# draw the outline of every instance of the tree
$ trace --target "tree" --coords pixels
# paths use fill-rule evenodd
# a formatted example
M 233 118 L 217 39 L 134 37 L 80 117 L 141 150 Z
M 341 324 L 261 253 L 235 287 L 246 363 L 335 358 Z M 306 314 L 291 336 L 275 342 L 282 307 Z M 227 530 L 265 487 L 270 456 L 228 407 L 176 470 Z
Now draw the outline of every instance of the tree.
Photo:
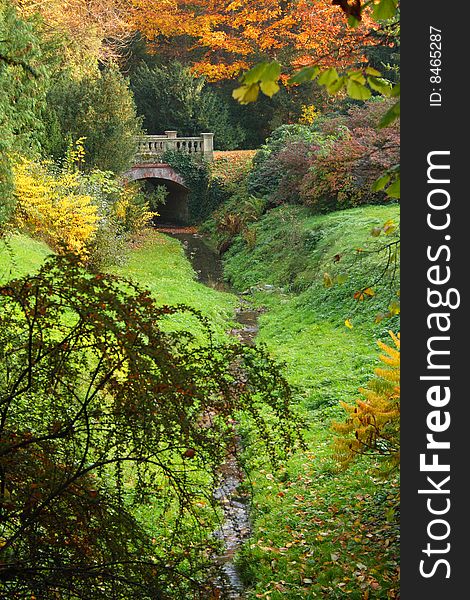
M 167 130 L 175 130 L 184 135 L 197 135 L 205 131 L 214 132 L 217 149 L 229 149 L 237 147 L 243 136 L 241 127 L 232 123 L 227 105 L 221 97 L 207 87 L 204 78 L 194 76 L 189 69 L 178 62 L 173 62 L 167 65 L 149 67 L 144 63 L 137 68 L 131 78 L 131 85 L 139 114 L 144 115 L 144 126 L 149 134 L 160 134 Z
M 0 226 L 8 219 L 14 208 L 14 204 L 11 162 L 12 152 L 29 152 L 33 146 L 37 146 L 42 128 L 41 117 L 41 109 L 45 103 L 45 95 L 47 87 L 48 73 L 42 50 L 41 43 L 33 24 L 19 18 L 14 8 L 8 1 L 0 0 Z
M 141 121 L 136 115 L 136 107 L 127 81 L 115 66 L 111 66 L 95 74 L 76 80 L 64 73 L 55 83 L 48 94 L 49 121 L 49 130 L 55 130 L 56 134 L 47 150 L 55 158 L 64 157 L 70 140 L 85 139 L 86 167 L 96 167 L 104 171 L 108 170 L 117 173 L 124 171 L 130 166 L 135 154 L 135 136 L 141 134 Z
M 177 0 L 173 3 L 163 4 L 157 0 L 147 1 L 133 0 L 133 18 L 136 26 L 156 48 L 161 48 L 167 38 L 190 39 L 193 43 L 194 69 L 196 73 L 205 75 L 211 81 L 232 78 L 261 58 L 274 58 L 298 67 L 320 58 L 323 64 L 330 66 L 344 66 L 361 59 L 363 45 L 373 43 L 368 31 L 373 22 L 365 16 L 362 25 L 354 30 L 348 29 L 340 13 L 330 0 L 318 0 L 313 4 L 307 0 L 288 2 L 284 0 L 237 0 L 230 2 L 219 0 Z
M 87 272 L 69 257 L 50 257 L 37 274 L 9 282 L 0 289 L 0 503 L 2 526 L 0 541 L 0 594 L 4 597 L 116 598 L 153 600 L 170 596 L 188 598 L 203 584 L 212 543 L 203 536 L 189 548 L 185 526 L 193 528 L 202 518 L 201 500 L 210 504 L 216 471 L 233 439 L 233 419 L 240 409 L 253 418 L 273 458 L 279 451 L 278 434 L 289 447 L 295 438 L 288 385 L 279 373 L 279 369 L 263 351 L 234 342 L 228 345 L 215 344 L 205 318 L 188 307 L 157 306 L 150 294 L 127 281 L 112 276 Z M 161 539 L 155 540 L 134 509 L 150 501 L 162 524 Z M 183 319 L 191 333 L 180 328 Z
M 110 59 L 117 58 L 119 49 L 132 31 L 127 15 L 129 6 L 128 0 L 69 0 L 65 3 L 61 0 L 14 0 L 22 15 L 28 17 L 39 14 L 44 23 L 44 34 L 59 43 L 61 47 L 61 58 L 63 66 L 72 66 L 76 75 L 83 75 L 93 73 L 96 69 L 97 62 L 108 63 Z

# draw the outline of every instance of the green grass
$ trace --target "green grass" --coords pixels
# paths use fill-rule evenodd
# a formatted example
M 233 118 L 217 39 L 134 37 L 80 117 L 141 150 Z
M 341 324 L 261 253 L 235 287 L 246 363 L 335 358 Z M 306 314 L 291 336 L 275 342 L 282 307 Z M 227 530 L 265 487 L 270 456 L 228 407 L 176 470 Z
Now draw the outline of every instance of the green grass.
M 252 490 L 253 535 L 237 559 L 249 591 L 247 597 L 271 600 L 311 598 L 367 600 L 398 597 L 398 525 L 395 511 L 398 494 L 398 479 L 381 480 L 375 474 L 376 463 L 364 458 L 346 472 L 337 472 L 333 454 L 331 421 L 343 418 L 338 401 L 353 401 L 358 395 L 357 388 L 369 380 L 377 363 L 376 339 L 385 338 L 387 329 L 398 330 L 398 317 L 374 325 L 375 314 L 385 310 L 394 292 L 394 286 L 378 285 L 376 296 L 361 303 L 352 298 L 354 291 L 368 280 L 384 259 L 377 254 L 357 253 L 353 249 L 392 239 L 370 237 L 370 230 L 390 219 L 398 220 L 397 206 L 357 208 L 322 216 L 313 216 L 303 207 L 280 207 L 269 212 L 255 224 L 256 244 L 252 249 L 240 238 L 226 256 L 226 273 L 240 291 L 255 286 L 248 298 L 267 309 L 260 319 L 259 343 L 265 343 L 273 355 L 285 363 L 284 371 L 294 390 L 294 397 L 306 423 L 305 436 L 308 449 L 293 453 L 275 470 L 269 465 L 257 446 L 255 433 L 245 424 L 241 431 L 247 443 L 244 459 L 249 473 L 245 485 Z M 206 315 L 220 337 L 225 336 L 238 297 L 199 285 L 178 241 L 152 231 L 131 252 L 128 263 L 111 271 L 149 288 L 159 304 L 187 304 Z M 13 236 L 0 253 L 0 273 L 4 279 L 36 270 L 50 251 L 45 245 L 23 236 Z M 167 536 L 169 524 L 162 526 L 163 513 L 148 506 L 138 512 L 156 538 Z M 323 272 L 334 276 L 345 270 L 349 277 L 343 285 L 324 288 Z M 189 327 L 191 322 L 183 317 L 178 326 Z M 352 330 L 343 325 L 346 317 L 353 322 Z M 265 283 L 275 286 L 275 290 L 262 290 Z
M 334 456 L 332 421 L 346 418 L 338 401 L 353 402 L 359 395 L 357 388 L 366 384 L 378 362 L 377 339 L 387 339 L 387 329 L 399 330 L 398 316 L 375 323 L 377 313 L 386 311 L 391 298 L 396 298 L 397 281 L 384 280 L 375 286 L 376 296 L 361 302 L 353 299 L 354 291 L 365 287 L 384 262 L 380 253 L 356 252 L 356 248 L 370 249 L 393 240 L 392 236 L 371 237 L 370 231 L 391 219 L 398 223 L 398 206 L 364 207 L 315 217 L 304 207 L 284 206 L 270 211 L 251 227 L 256 233 L 256 245 L 251 248 L 239 237 L 226 256 L 226 274 L 239 290 L 250 290 L 248 297 L 267 310 L 260 318 L 258 342 L 266 345 L 272 354 L 285 363 L 284 371 L 294 390 L 294 396 L 306 425 L 304 432 L 308 448 L 291 456 L 274 472 L 261 457 L 253 431 L 243 431 L 248 446 L 245 454 L 252 494 L 253 536 L 237 559 L 249 590 L 248 597 L 276 600 L 283 598 L 352 598 L 359 600 L 374 598 L 396 598 L 398 593 L 398 524 L 395 510 L 398 500 L 398 481 L 396 477 L 383 480 L 376 476 L 377 463 L 364 457 L 345 472 L 338 471 Z M 326 271 L 333 277 L 342 272 L 349 276 L 343 284 L 325 288 L 323 275 Z M 344 325 L 347 317 L 354 323 L 352 330 Z M 266 290 L 266 283 L 275 288 Z
M 238 302 L 235 295 L 209 288 L 197 282 L 195 273 L 185 255 L 181 244 L 176 240 L 154 231 L 148 231 L 130 252 L 128 261 L 124 265 L 110 269 L 113 273 L 132 280 L 150 290 L 160 305 L 186 304 L 202 313 L 210 322 L 218 336 L 222 336 L 232 322 L 234 310 Z M 0 240 L 0 283 L 38 270 L 43 261 L 52 251 L 46 244 L 22 234 L 15 234 Z M 179 317 L 179 327 L 192 326 L 195 321 L 185 317 Z M 173 322 L 178 322 L 178 317 Z
M 252 538 L 238 557 L 238 563 L 249 591 L 248 598 L 289 599 L 335 599 L 396 598 L 398 591 L 398 541 L 399 529 L 395 511 L 398 494 L 398 482 L 396 478 L 385 481 L 375 478 L 370 460 L 364 458 L 345 472 L 338 472 L 332 457 L 330 423 L 336 411 L 329 408 L 321 411 L 312 419 L 306 436 L 309 450 L 297 453 L 276 470 L 269 469 L 249 448 L 247 460 L 251 466 L 250 481 L 253 497 L 254 532 Z
M 149 231 L 139 244 L 133 249 L 127 262 L 122 266 L 113 268 L 111 272 L 130 279 L 151 291 L 159 305 L 186 304 L 199 311 L 208 318 L 217 335 L 223 336 L 233 318 L 234 310 L 239 300 L 235 295 L 210 288 L 198 282 L 195 273 L 186 257 L 182 246 L 180 242 L 168 236 L 154 231 Z M 180 326 L 191 325 L 191 321 L 183 316 L 180 320 Z
M 270 284 L 296 296 L 295 306 L 305 305 L 322 320 L 327 319 L 342 325 L 348 317 L 354 324 L 368 324 L 380 313 L 387 312 L 389 303 L 397 300 L 398 280 L 399 273 L 393 271 L 394 262 L 377 283 L 377 277 L 387 266 L 388 253 L 379 249 L 396 240 L 396 235 L 372 237 L 370 231 L 390 220 L 399 223 L 399 207 L 395 205 L 369 206 L 321 215 L 312 215 L 306 207 L 292 206 L 282 206 L 270 211 L 250 227 L 256 240 L 254 247 L 250 247 L 242 237 L 238 237 L 226 256 L 226 274 L 237 289 L 243 290 Z M 370 286 L 376 294 L 362 302 L 354 300 L 354 293 Z M 335 282 L 331 287 L 325 287 L 325 273 Z M 338 275 L 342 283 L 336 283 Z
M 0 282 L 5 282 L 13 278 L 20 277 L 37 270 L 40 266 L 45 258 L 52 252 L 48 246 L 42 242 L 21 234 L 15 234 L 4 238 L 0 239 Z

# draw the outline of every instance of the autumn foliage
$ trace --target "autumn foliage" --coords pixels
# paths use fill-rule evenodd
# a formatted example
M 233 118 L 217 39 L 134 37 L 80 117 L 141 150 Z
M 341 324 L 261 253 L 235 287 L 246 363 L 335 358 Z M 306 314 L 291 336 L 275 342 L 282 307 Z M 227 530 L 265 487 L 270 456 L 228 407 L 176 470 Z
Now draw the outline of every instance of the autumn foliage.
M 131 32 L 131 24 L 127 18 L 129 5 L 128 0 L 69 0 L 65 2 L 61 0 L 14 0 L 22 16 L 28 17 L 39 13 L 44 21 L 46 34 L 56 39 L 60 36 L 63 46 L 65 59 L 80 68 L 86 68 L 87 62 L 90 67 L 94 60 L 108 60 L 116 56 L 121 43 L 126 39 Z
M 213 81 L 235 77 L 261 57 L 287 61 L 295 68 L 314 62 L 322 66 L 345 67 L 363 58 L 363 46 L 374 43 L 370 33 L 373 21 L 363 13 L 362 25 L 354 29 L 349 28 L 340 9 L 328 0 L 317 0 L 313 3 L 305 0 L 290 3 L 282 0 L 236 0 L 227 2 L 223 0 L 176 0 L 165 2 L 158 0 L 133 0 L 133 17 L 136 28 L 143 33 L 155 49 L 163 50 L 168 38 L 189 39 L 192 43 L 194 71 Z
M 211 176 L 220 180 L 225 184 L 240 182 L 243 177 L 246 176 L 252 164 L 252 160 L 256 152 L 253 150 L 239 150 L 235 151 L 218 151 L 214 152 L 214 161 L 211 166 Z
M 400 397 L 400 334 L 389 332 L 393 342 L 394 348 L 380 341 L 377 343 L 384 353 L 379 357 L 383 365 L 375 370 L 376 377 L 364 388 L 359 388 L 363 398 L 358 400 L 353 405 L 342 402 L 340 403 L 349 415 L 344 423 L 334 423 L 334 429 L 339 435 L 336 440 L 337 456 L 338 461 L 344 466 L 350 464 L 359 454 L 374 455 L 384 458 L 388 467 L 398 467 L 400 459 L 399 445 Z
M 217 468 L 233 439 L 232 418 L 242 409 L 259 425 L 259 435 L 273 455 L 297 437 L 290 406 L 290 391 L 277 366 L 265 352 L 236 343 L 216 344 L 206 319 L 189 307 L 158 306 L 148 291 L 118 277 L 86 271 L 69 257 L 50 257 L 36 274 L 0 286 L 0 505 L 3 523 L 0 538 L 0 594 L 2 598 L 52 598 L 75 598 L 147 600 L 197 597 L 196 590 L 207 576 L 208 560 L 214 543 L 201 532 L 198 542 L 191 541 L 191 557 L 185 540 L 184 519 L 189 519 L 193 533 L 197 522 L 202 527 L 203 505 L 214 501 L 211 495 Z M 151 501 L 156 520 L 161 518 L 171 531 L 154 544 L 147 524 L 138 519 L 132 507 Z M 191 322 L 191 331 L 166 332 L 172 319 L 181 324 L 182 317 Z M 201 332 L 201 341 L 196 343 L 195 332 Z M 282 434 L 282 444 L 274 442 Z
M 15 222 L 18 227 L 36 237 L 40 237 L 54 249 L 82 255 L 86 254 L 86 247 L 96 231 L 99 218 L 97 208 L 93 203 L 92 196 L 80 191 L 80 175 L 78 171 L 53 173 L 47 163 L 31 161 L 20 157 L 14 168 L 15 195 L 17 199 Z

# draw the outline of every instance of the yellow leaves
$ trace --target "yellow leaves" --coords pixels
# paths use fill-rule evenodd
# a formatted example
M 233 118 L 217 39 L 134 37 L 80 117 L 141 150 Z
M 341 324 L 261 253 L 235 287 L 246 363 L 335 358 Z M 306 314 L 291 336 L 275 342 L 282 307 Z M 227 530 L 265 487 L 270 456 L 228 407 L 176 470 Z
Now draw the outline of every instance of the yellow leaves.
M 80 192 L 79 187 L 79 174 L 71 172 L 55 173 L 50 171 L 47 164 L 34 162 L 24 159 L 19 159 L 14 167 L 14 173 L 15 195 L 17 199 L 16 223 L 32 235 L 43 239 L 53 248 L 59 251 L 70 251 L 82 256 L 87 253 L 86 246 L 93 236 L 96 230 L 98 219 L 97 208 L 93 204 L 91 196 Z
M 352 329 L 353 329 L 353 325 L 349 319 L 346 319 L 344 323 L 347 328 Z
M 259 93 L 259 86 L 256 82 L 255 84 L 245 85 L 241 86 L 233 91 L 232 95 L 234 99 L 238 101 L 242 105 L 248 104 L 257 100 Z
M 365 300 L 366 298 L 370 298 L 374 296 L 375 296 L 375 292 L 372 288 L 368 287 L 362 290 L 358 291 L 357 291 L 353 294 L 354 299 L 361 301 Z
M 378 345 L 384 353 L 378 357 L 383 365 L 375 369 L 375 378 L 368 383 L 367 387 L 358 389 L 363 397 L 356 400 L 355 404 L 340 403 L 347 413 L 346 421 L 333 423 L 333 429 L 338 435 L 335 441 L 336 451 L 336 459 L 344 468 L 360 453 L 373 453 L 384 456 L 388 465 L 392 467 L 398 466 L 399 462 L 400 402 L 400 335 L 389 331 L 394 347 L 378 341 Z
M 314 104 L 309 105 L 302 105 L 301 115 L 299 121 L 299 123 L 307 125 L 311 125 L 320 115 L 319 110 L 318 112 Z
M 324 287 L 328 288 L 332 287 L 333 283 L 333 280 L 330 274 L 326 272 L 324 272 L 323 277 L 323 283 Z

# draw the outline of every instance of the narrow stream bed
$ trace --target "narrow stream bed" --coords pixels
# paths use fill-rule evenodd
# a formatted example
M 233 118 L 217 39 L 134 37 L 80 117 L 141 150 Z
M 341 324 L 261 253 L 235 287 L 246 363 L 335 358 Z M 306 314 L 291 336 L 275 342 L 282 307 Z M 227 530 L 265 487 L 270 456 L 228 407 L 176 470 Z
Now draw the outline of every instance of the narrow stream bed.
M 234 555 L 251 534 L 251 527 L 249 515 L 249 498 L 238 491 L 244 477 L 236 454 L 241 451 L 240 439 L 234 439 L 233 448 L 219 470 L 220 480 L 217 488 L 213 491 L 213 495 L 222 508 L 224 517 L 220 527 L 214 532 L 214 536 L 223 541 L 224 551 L 221 555 L 214 557 L 214 563 L 220 567 L 221 575 L 214 583 L 214 587 L 218 590 L 221 600 L 243 600 L 245 596 L 242 582 L 234 561 Z M 163 232 L 179 240 L 183 245 L 186 254 L 198 276 L 198 280 L 208 286 L 222 291 L 233 292 L 223 278 L 223 266 L 220 257 L 205 241 L 202 235 L 182 229 L 174 228 L 164 228 Z M 245 344 L 252 344 L 257 333 L 259 311 L 254 309 L 246 299 L 240 297 L 240 302 L 235 315 L 237 326 L 229 332 Z

